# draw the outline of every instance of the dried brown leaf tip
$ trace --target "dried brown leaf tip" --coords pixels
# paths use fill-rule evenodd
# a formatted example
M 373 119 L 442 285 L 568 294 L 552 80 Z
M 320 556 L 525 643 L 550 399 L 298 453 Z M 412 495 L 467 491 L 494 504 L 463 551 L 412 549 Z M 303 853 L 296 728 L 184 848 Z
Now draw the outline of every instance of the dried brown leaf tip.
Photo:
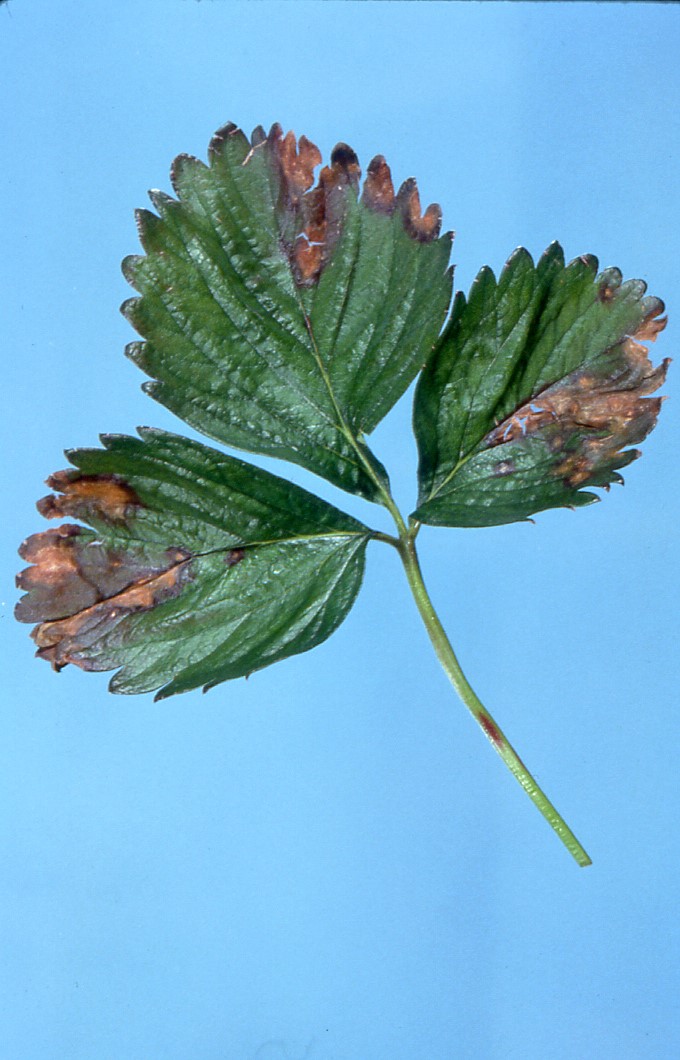
M 374 211 L 389 214 L 393 213 L 396 205 L 396 198 L 390 169 L 383 155 L 377 155 L 369 164 L 363 190 L 362 201 L 370 209 Z
M 38 502 L 38 510 L 46 519 L 72 517 L 79 518 L 98 517 L 107 522 L 116 523 L 124 522 L 134 508 L 141 506 L 141 501 L 131 486 L 118 476 L 110 474 L 86 475 L 76 471 L 67 469 L 56 473 L 49 477 L 46 484 L 61 495 L 49 495 Z
M 609 471 L 609 480 L 618 478 L 611 470 L 641 455 L 635 450 L 622 451 L 628 446 L 641 442 L 655 426 L 663 398 L 649 398 L 664 383 L 670 359 L 666 359 L 655 368 L 650 361 L 647 348 L 639 340 L 653 342 L 666 325 L 663 303 L 656 299 L 654 307 L 633 334 L 625 337 L 606 357 L 606 370 L 585 368 L 577 370 L 533 397 L 487 435 L 485 442 L 487 447 L 534 437 L 543 438 L 555 456 L 553 471 L 568 487 L 577 488 L 589 482 L 597 482 L 598 476 Z M 604 300 L 601 290 L 597 298 Z
M 32 632 L 40 657 L 47 659 L 57 670 L 72 662 L 84 669 L 107 669 L 95 648 L 97 641 L 129 614 L 149 610 L 178 594 L 190 576 L 190 554 L 184 549 L 115 548 L 107 546 L 91 531 L 68 523 L 31 536 L 24 541 L 19 551 L 20 556 L 31 564 L 17 576 L 17 586 L 27 592 L 15 609 L 19 621 L 39 623 Z M 127 524 L 142 502 L 130 485 L 114 474 L 86 475 L 74 470 L 56 472 L 46 482 L 57 492 L 38 501 L 38 510 L 48 519 L 68 516 L 116 527 Z
M 347 144 L 339 143 L 332 152 L 330 164 L 322 168 L 314 188 L 314 170 L 321 162 L 320 150 L 303 135 L 298 142 L 292 132 L 284 134 L 280 125 L 275 124 L 265 139 L 262 129 L 253 133 L 251 153 L 264 146 L 278 175 L 280 186 L 279 209 L 286 218 L 282 226 L 284 243 L 298 286 L 311 286 L 317 283 L 342 234 L 346 214 L 348 193 L 358 194 L 361 172 L 357 155 Z M 406 232 L 417 242 L 432 242 L 439 236 L 441 228 L 441 209 L 433 204 L 422 214 L 416 181 L 412 179 L 405 182 L 396 196 L 389 167 L 382 156 L 377 156 L 369 165 L 361 200 L 364 207 L 374 212 L 389 215 L 399 208 Z
M 442 216 L 441 209 L 438 204 L 431 204 L 422 214 L 418 188 L 415 180 L 411 178 L 402 184 L 397 197 L 397 204 L 401 210 L 405 229 L 412 238 L 423 243 L 431 242 L 439 236 L 441 228 Z
M 267 139 L 272 157 L 276 159 L 280 172 L 282 191 L 288 203 L 297 205 L 305 192 L 312 187 L 314 180 L 314 169 L 323 161 L 318 147 L 302 135 L 298 143 L 294 133 L 290 130 L 284 137 L 282 128 L 277 122 L 272 128 Z
M 25 622 L 38 622 L 31 634 L 38 647 L 37 655 L 49 661 L 57 671 L 71 662 L 86 670 L 109 669 L 110 662 L 91 649 L 128 615 L 149 610 L 178 595 L 191 576 L 188 553 L 181 549 L 170 549 L 153 558 L 107 548 L 90 533 L 77 525 L 66 524 L 28 537 L 19 550 L 21 557 L 32 564 L 17 576 L 17 586 L 27 592 L 16 606 L 16 619 Z

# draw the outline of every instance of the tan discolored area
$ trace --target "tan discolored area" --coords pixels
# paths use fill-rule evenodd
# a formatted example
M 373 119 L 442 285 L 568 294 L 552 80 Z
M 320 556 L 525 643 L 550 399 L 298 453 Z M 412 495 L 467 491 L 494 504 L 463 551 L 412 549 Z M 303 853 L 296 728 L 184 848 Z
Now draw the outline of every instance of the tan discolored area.
M 410 236 L 419 242 L 427 243 L 435 240 L 440 235 L 442 220 L 442 213 L 439 204 L 432 204 L 422 213 L 419 193 L 415 179 L 409 179 L 401 186 L 397 198 L 397 204 L 401 211 L 405 229 Z
M 125 521 L 132 508 L 140 507 L 142 502 L 132 487 L 119 477 L 111 474 L 86 475 L 76 471 L 66 469 L 55 473 L 47 479 L 46 484 L 52 489 L 56 491 L 56 495 L 50 495 L 39 501 L 37 506 L 40 513 L 47 519 L 68 517 L 85 518 L 91 514 L 111 523 L 120 523 Z
M 329 260 L 342 233 L 345 213 L 345 198 L 348 188 L 357 191 L 361 172 L 357 157 L 350 147 L 344 144 L 338 144 L 332 153 L 330 166 L 324 166 L 320 173 L 316 187 L 307 193 L 301 201 L 299 213 L 300 230 L 292 246 L 291 261 L 296 282 L 302 286 L 310 286 L 316 283 Z
M 66 524 L 29 537 L 20 548 L 20 556 L 32 564 L 17 576 L 17 586 L 27 591 L 16 607 L 16 618 L 25 622 L 38 622 L 31 634 L 38 647 L 37 655 L 48 660 L 57 671 L 70 662 L 84 669 L 111 668 L 87 653 L 90 648 L 96 649 L 96 642 L 129 614 L 150 610 L 180 593 L 183 586 L 191 577 L 189 553 L 181 549 L 170 549 L 153 559 L 109 549 L 78 526 Z
M 634 335 L 626 337 L 615 349 L 618 355 L 610 359 L 608 374 L 602 375 L 586 368 L 572 373 L 546 389 L 524 404 L 485 437 L 485 446 L 490 447 L 533 437 L 542 437 L 555 455 L 554 473 L 570 487 L 577 488 L 592 479 L 598 471 L 617 459 L 627 446 L 641 442 L 655 426 L 663 398 L 649 398 L 664 383 L 670 359 L 666 359 L 655 368 L 650 361 L 647 348 L 638 340 L 654 341 L 666 325 L 666 318 L 658 315 L 664 311 L 660 302 L 656 309 L 646 317 Z
M 376 212 L 392 214 L 396 205 L 396 198 L 390 169 L 383 155 L 377 155 L 369 164 L 363 188 L 362 201 L 368 208 Z
M 26 622 L 57 618 L 92 605 L 100 596 L 92 575 L 81 570 L 82 528 L 67 523 L 60 527 L 30 536 L 22 544 L 19 550 L 20 557 L 33 565 L 17 574 L 16 583 L 18 588 L 26 591 L 26 595 L 18 602 L 15 612 L 17 619 Z
M 294 133 L 290 130 L 284 137 L 282 127 L 277 123 L 272 126 L 267 139 L 271 154 L 278 164 L 283 194 L 288 203 L 295 205 L 299 202 L 303 195 L 314 184 L 314 170 L 322 161 L 321 153 L 316 145 L 303 136 L 297 141 Z
M 314 187 L 314 170 L 322 162 L 320 150 L 304 136 L 297 140 L 293 132 L 285 133 L 277 122 L 266 137 L 261 129 L 256 130 L 246 164 L 256 151 L 265 148 L 280 183 L 279 210 L 282 216 L 282 242 L 288 255 L 296 284 L 303 287 L 316 285 L 342 234 L 346 213 L 346 201 L 349 190 L 358 195 L 361 171 L 357 155 L 347 144 L 339 143 L 332 152 L 330 163 L 321 169 Z M 361 200 L 364 207 L 376 213 L 391 214 L 399 208 L 406 233 L 417 242 L 430 242 L 438 238 L 441 228 L 441 208 L 433 204 L 422 214 L 416 180 L 408 179 L 395 196 L 390 170 L 383 156 L 378 155 L 369 165 Z

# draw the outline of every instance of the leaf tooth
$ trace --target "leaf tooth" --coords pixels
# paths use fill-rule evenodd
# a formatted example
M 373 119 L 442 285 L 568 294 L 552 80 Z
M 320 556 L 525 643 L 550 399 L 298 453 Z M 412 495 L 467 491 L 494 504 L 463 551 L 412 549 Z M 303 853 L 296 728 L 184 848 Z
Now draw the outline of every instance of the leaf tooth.
M 377 155 L 369 163 L 362 193 L 362 202 L 367 208 L 379 213 L 392 214 L 396 207 L 396 198 L 390 168 L 383 155 Z
M 123 302 L 119 310 L 125 318 L 132 326 L 136 328 L 136 322 L 142 298 L 138 297 L 131 297 Z M 130 343 L 126 348 L 126 356 L 133 356 L 127 352 L 129 348 L 140 344 L 138 343 Z
M 126 357 L 139 367 L 142 366 L 144 358 L 144 348 L 146 343 L 138 340 L 134 340 L 126 345 L 124 352 Z M 124 307 L 128 305 L 126 302 L 122 308 L 123 314 L 128 317 Z M 129 299 L 130 302 L 138 301 L 138 299 Z
M 565 278 L 567 282 L 572 282 L 571 278 L 572 274 L 590 273 L 594 279 L 596 276 L 599 264 L 596 256 L 586 253 L 571 260 L 567 265 L 565 270 L 567 274 Z
M 145 208 L 137 208 L 134 212 L 134 216 L 139 235 L 142 236 L 147 225 L 156 225 L 159 221 L 159 217 L 155 214 Z M 150 199 L 153 192 L 149 192 Z
M 168 389 L 163 383 L 157 380 L 148 380 L 143 383 L 141 388 L 143 392 L 152 398 L 161 401 L 160 394 L 164 391 Z M 142 367 L 141 363 L 139 366 Z
M 148 196 L 153 205 L 161 217 L 165 216 L 170 210 L 178 206 L 178 201 L 166 193 L 158 189 L 149 189 Z M 147 211 L 139 210 L 137 213 L 143 213 L 151 217 L 156 224 L 158 219 Z
M 396 204 L 401 213 L 405 230 L 408 235 L 419 242 L 426 243 L 432 242 L 438 238 L 441 230 L 442 218 L 441 206 L 435 203 L 429 205 L 426 210 L 422 213 L 419 192 L 415 178 L 409 178 L 401 184 L 396 197 Z
M 102 445 L 105 449 L 110 450 L 114 448 L 122 442 L 135 440 L 130 435 L 114 432 L 115 433 L 107 432 L 99 434 L 99 438 Z M 71 450 L 72 453 L 78 450 Z
M 163 439 L 169 437 L 170 433 L 158 428 L 145 425 L 139 425 L 136 429 L 139 436 L 144 442 L 151 441 L 155 439 Z
M 543 253 L 536 266 L 538 272 L 542 272 L 556 264 L 560 267 L 564 267 L 565 258 L 563 249 L 561 245 L 558 241 L 552 241 Z
M 655 342 L 658 334 L 666 328 L 669 318 L 660 315 L 665 312 L 665 304 L 660 298 L 653 296 L 647 296 L 640 301 L 645 313 L 644 319 L 637 329 L 634 337 L 640 341 Z M 671 360 L 667 359 L 665 363 L 669 364 Z
M 271 126 L 267 135 L 267 140 L 272 143 L 283 137 L 283 128 L 279 122 L 274 122 Z
M 618 267 L 610 266 L 603 270 L 597 277 L 597 283 L 607 283 L 608 286 L 618 288 L 622 282 L 622 272 Z
M 498 284 L 494 271 L 490 266 L 484 265 L 479 271 L 474 279 L 469 292 L 468 302 L 473 303 L 479 299 L 483 299 L 488 289 L 494 290 Z
M 343 142 L 339 142 L 334 148 L 331 154 L 331 168 L 335 170 L 337 174 L 341 173 L 348 184 L 356 191 L 358 190 L 359 181 L 361 176 L 361 171 L 357 154 L 349 145 Z M 300 137 L 300 144 L 307 139 L 304 137 Z
M 121 264 L 121 270 L 124 277 L 129 284 L 134 287 L 137 274 L 138 271 L 146 259 L 143 255 L 132 254 L 125 257 Z
M 209 144 L 208 151 L 212 161 L 213 158 L 218 157 L 222 154 L 226 143 L 234 137 L 239 136 L 245 140 L 246 138 L 238 126 L 232 122 L 228 122 L 215 131 Z
M 251 144 L 252 148 L 258 147 L 267 140 L 267 134 L 262 125 L 258 125 L 253 130 L 251 136 Z
M 506 276 L 511 274 L 515 270 L 524 265 L 534 268 L 534 261 L 532 256 L 528 250 L 522 246 L 518 246 L 509 256 L 502 270 L 499 280 L 500 283 Z
M 139 238 L 142 245 L 147 254 L 155 251 L 157 242 L 162 244 L 165 226 L 160 216 L 147 209 L 140 208 L 135 211 L 135 220 Z M 159 194 L 154 205 L 166 215 L 168 211 L 165 206 L 161 206 Z
M 619 291 L 621 296 L 626 295 L 641 301 L 647 289 L 647 283 L 641 279 L 631 279 L 621 284 Z
M 188 153 L 182 153 L 173 160 L 170 170 L 170 178 L 172 186 L 180 199 L 183 198 L 183 191 L 193 184 L 197 175 L 208 171 L 208 167 L 198 158 Z
M 305 136 L 301 136 L 297 141 L 294 133 L 290 130 L 284 137 L 281 125 L 275 122 L 268 135 L 267 140 L 268 150 L 278 169 L 281 191 L 288 210 L 296 210 L 299 206 L 300 201 L 314 183 L 314 169 L 322 162 L 320 150 Z M 321 174 L 322 179 L 328 167 Z

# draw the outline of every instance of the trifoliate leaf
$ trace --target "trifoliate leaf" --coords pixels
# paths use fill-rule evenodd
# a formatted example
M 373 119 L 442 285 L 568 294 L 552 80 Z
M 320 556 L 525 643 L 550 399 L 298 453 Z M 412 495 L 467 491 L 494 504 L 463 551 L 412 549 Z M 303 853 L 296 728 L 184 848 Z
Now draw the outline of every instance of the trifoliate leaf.
M 590 255 L 565 264 L 560 246 L 553 243 L 536 266 L 523 248 L 513 253 L 498 281 L 487 267 L 478 274 L 467 301 L 462 293 L 456 295 L 450 320 L 421 379 L 416 392 L 414 423 L 420 452 L 418 521 L 435 525 L 488 526 L 525 519 L 536 512 L 553 507 L 583 505 L 599 498 L 581 488 L 623 481 L 617 471 L 640 454 L 626 447 L 641 442 L 655 425 L 662 398 L 648 398 L 663 384 L 668 361 L 654 369 L 643 341 L 653 341 L 666 324 L 660 299 L 645 296 L 646 286 L 640 279 L 623 283 L 620 271 L 610 268 L 597 275 L 597 260 Z
M 241 676 L 319 644 L 335 630 L 350 609 L 361 583 L 368 530 L 361 523 L 297 486 L 198 443 L 156 430 L 140 429 L 140 437 L 104 436 L 104 449 L 78 449 L 67 454 L 75 468 L 55 473 L 47 483 L 56 492 L 39 502 L 39 509 L 46 518 L 77 518 L 93 529 L 68 523 L 27 538 L 19 551 L 31 565 L 18 576 L 18 585 L 28 591 L 16 607 L 19 620 L 38 623 L 33 632 L 39 654 L 59 669 L 71 662 L 89 671 L 121 668 L 110 684 L 114 692 L 141 692 L 160 688 L 163 696 Z
M 210 146 L 209 166 L 184 154 L 174 161 L 171 176 L 177 200 L 155 191 L 150 194 L 158 214 L 140 210 L 137 223 L 146 256 L 126 258 L 123 272 L 142 297 L 127 301 L 122 311 L 146 341 L 130 344 L 128 355 L 154 379 L 145 389 L 199 431 L 235 447 L 292 460 L 343 488 L 374 500 L 387 475 L 363 440 L 404 392 L 430 354 L 445 318 L 451 294 L 450 235 L 440 236 L 441 213 L 432 205 L 422 214 L 415 180 L 406 181 L 395 196 L 388 166 L 380 155 L 370 163 L 360 199 L 358 159 L 347 145 L 339 144 L 312 189 L 321 154 L 315 145 L 274 125 L 268 136 L 258 127 L 249 141 L 241 130 L 230 124 L 217 133 Z

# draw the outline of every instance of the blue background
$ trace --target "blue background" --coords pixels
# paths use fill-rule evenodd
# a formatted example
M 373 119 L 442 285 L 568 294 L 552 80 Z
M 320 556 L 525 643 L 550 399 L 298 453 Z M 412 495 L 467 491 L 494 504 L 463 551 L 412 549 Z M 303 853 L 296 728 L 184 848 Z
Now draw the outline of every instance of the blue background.
M 162 702 L 108 695 L 106 675 L 55 674 L 33 658 L 27 630 L 11 620 L 18 542 L 43 526 L 33 507 L 47 474 L 64 465 L 63 447 L 95 444 L 99 430 L 130 432 L 141 422 L 183 431 L 181 423 L 140 393 L 141 374 L 121 354 L 132 334 L 117 308 L 129 294 L 118 262 L 138 246 L 131 213 L 151 186 L 169 189 L 168 164 L 180 150 L 203 156 L 212 130 L 230 118 L 248 129 L 277 120 L 329 150 L 339 138 L 351 143 L 364 163 L 383 151 L 398 181 L 416 174 L 424 202 L 439 200 L 455 238 L 456 286 L 466 288 L 482 263 L 498 269 L 518 243 L 537 255 L 557 237 L 570 258 L 591 251 L 667 299 L 672 319 L 653 356 L 671 355 L 678 339 L 679 8 L 673 4 L 235 3 L 187 0 L 15 1 L 0 7 L 3 254 L 0 269 L 4 354 L 3 652 L 0 874 L 2 1054 L 12 1060 L 583 1060 L 662 1060 L 679 1055 L 677 641 L 678 404 L 670 402 L 622 488 L 586 510 L 543 513 L 536 523 L 481 531 L 423 530 L 421 542 L 426 580 L 471 681 L 592 855 L 593 868 L 577 868 L 472 723 L 439 670 L 392 550 L 373 545 L 364 589 L 349 619 L 326 645 L 240 682 Z M 372 437 L 407 511 L 414 497 L 415 460 L 407 398 Z M 262 461 L 361 515 L 381 519 L 302 471 Z

